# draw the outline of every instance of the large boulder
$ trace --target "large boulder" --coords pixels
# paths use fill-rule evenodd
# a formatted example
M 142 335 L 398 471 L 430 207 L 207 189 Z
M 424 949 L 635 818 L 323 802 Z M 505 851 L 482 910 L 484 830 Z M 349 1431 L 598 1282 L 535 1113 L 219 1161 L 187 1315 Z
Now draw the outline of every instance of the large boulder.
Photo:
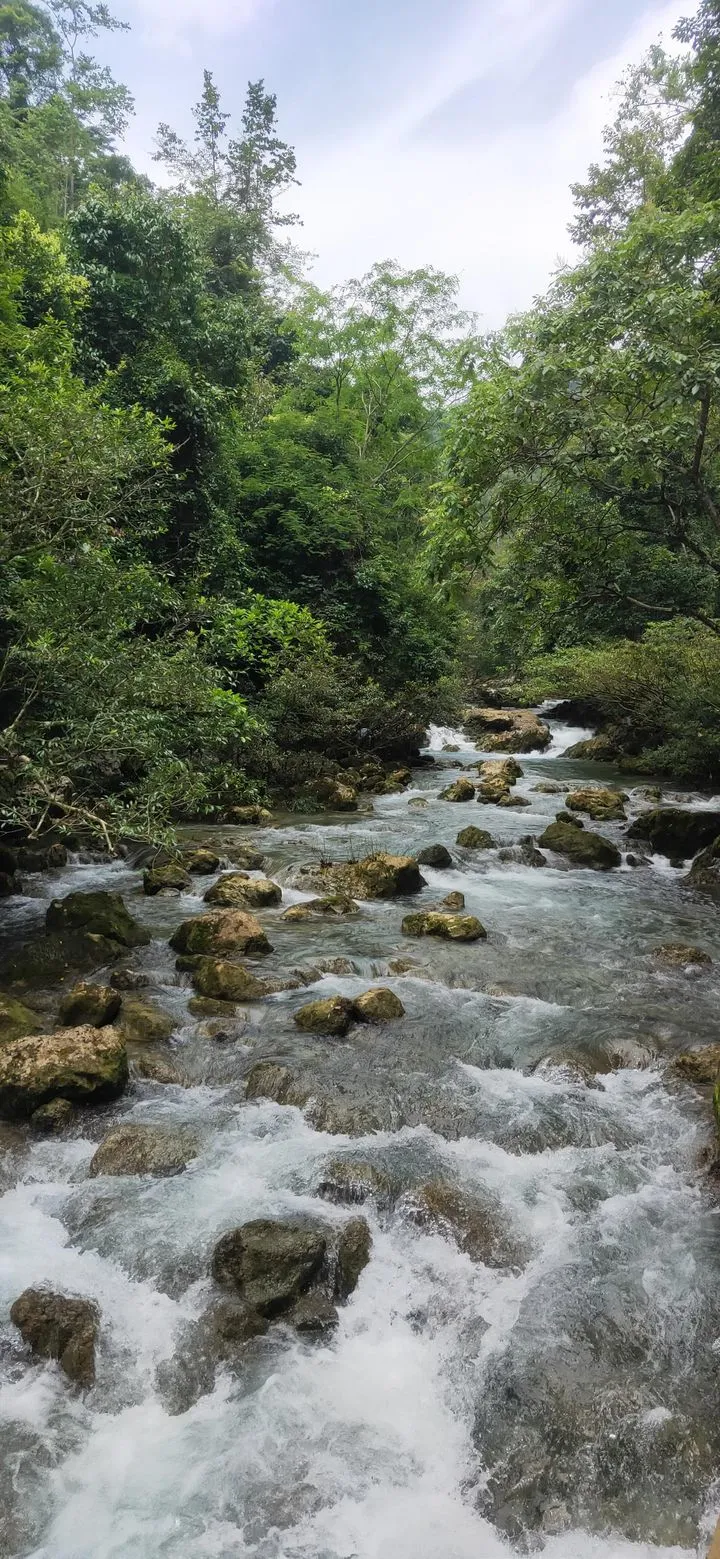
M 566 799 L 566 806 L 572 812 L 579 812 L 589 815 L 594 821 L 626 821 L 624 802 L 628 799 L 625 793 L 601 786 L 583 786 L 569 793 Z
M 720 1044 L 716 1043 L 695 1050 L 681 1053 L 675 1058 L 673 1065 L 678 1074 L 689 1081 L 699 1085 L 715 1085 L 720 1079 Z
M 611 762 L 619 756 L 619 749 L 616 742 L 608 736 L 602 734 L 588 739 L 583 739 L 566 750 L 563 757 L 568 758 L 601 762 Z
M 720 837 L 697 855 L 693 862 L 688 874 L 683 880 L 689 886 L 706 894 L 716 902 L 720 902 Z
M 222 955 L 228 953 L 266 955 L 273 950 L 259 922 L 249 912 L 237 910 L 224 910 L 193 918 L 181 923 L 169 941 L 171 946 L 177 952 L 194 955 Z
M 232 807 L 227 814 L 227 821 L 236 826 L 258 826 L 266 824 L 272 820 L 272 815 L 270 811 L 258 804 L 245 805 Z
M 103 891 L 88 892 L 74 892 L 61 899 L 52 901 L 46 915 L 46 930 L 51 933 L 64 933 L 80 931 L 103 938 L 122 947 L 134 947 L 148 944 L 151 940 L 150 932 L 130 915 L 120 894 Z
M 247 843 L 237 843 L 228 842 L 223 845 L 224 853 L 228 860 L 235 866 L 245 871 L 260 870 L 265 866 L 265 856 L 255 847 Z
M 354 1014 L 353 1002 L 341 996 L 333 996 L 328 998 L 310 1003 L 298 1010 L 294 1015 L 295 1024 L 304 1032 L 313 1033 L 325 1036 L 342 1036 L 346 1034 L 351 1024 Z
M 478 765 L 479 776 L 482 781 L 500 780 L 505 788 L 512 786 L 523 776 L 524 771 L 516 759 L 511 757 L 503 759 L 482 760 Z
M 161 1177 L 177 1175 L 198 1152 L 197 1139 L 185 1129 L 146 1125 L 127 1125 L 113 1128 L 103 1139 L 90 1162 L 88 1173 L 92 1178 L 98 1176 L 151 1175 Z
M 233 1003 L 260 1000 L 272 993 L 273 986 L 258 979 L 240 964 L 203 957 L 192 971 L 192 985 L 199 995 L 221 1001 Z
M 71 1298 L 48 1290 L 29 1288 L 23 1292 L 11 1307 L 10 1318 L 33 1353 L 42 1358 L 56 1360 L 70 1380 L 82 1386 L 92 1385 L 95 1379 L 95 1349 L 99 1319 L 96 1305 L 85 1299 Z
M 18 1000 L 8 994 L 0 992 L 0 1046 L 6 1042 L 18 1039 L 26 1035 L 36 1034 L 41 1021 L 38 1015 Z
M 602 836 L 564 822 L 555 822 L 548 827 L 538 840 L 540 847 L 564 856 L 575 866 L 605 871 L 620 866 L 622 858 L 619 850 L 613 843 Z
M 325 863 L 301 868 L 296 875 L 297 886 L 315 888 L 322 892 L 344 893 L 361 900 L 382 900 L 419 892 L 425 885 L 417 860 L 411 857 L 399 856 L 378 852 L 359 861 Z
M 406 1015 L 403 1004 L 394 992 L 386 988 L 372 988 L 353 1000 L 352 1007 L 354 1017 L 361 1022 L 370 1023 L 383 1023 L 396 1020 Z
M 478 919 L 473 916 L 431 910 L 410 914 L 404 918 L 402 924 L 403 935 L 415 937 L 432 936 L 452 941 L 471 942 L 487 938 L 487 932 Z
M 672 806 L 654 808 L 640 815 L 627 830 L 627 838 L 647 841 L 654 852 L 676 859 L 688 858 L 712 844 L 720 834 L 720 810 L 694 810 Z
M 290 1069 L 276 1062 L 267 1060 L 258 1062 L 252 1067 L 246 1079 L 246 1097 L 251 1100 L 268 1099 L 275 1103 L 303 1108 L 308 1101 L 310 1093 L 299 1084 Z
M 320 1277 L 328 1249 L 327 1236 L 320 1230 L 268 1219 L 259 1219 L 248 1223 L 224 1235 L 214 1248 L 212 1259 L 212 1276 L 222 1286 L 234 1290 L 251 1309 L 268 1318 L 273 1318 L 289 1310 Z
M 504 710 L 479 708 L 467 711 L 464 717 L 464 726 L 472 736 L 478 740 L 487 751 L 514 753 L 527 753 L 537 750 L 544 750 L 552 740 L 550 729 L 536 714 L 528 710 Z
M 137 997 L 125 997 L 117 1024 L 126 1042 L 136 1045 L 140 1044 L 163 1043 L 169 1040 L 177 1025 L 175 1019 L 152 1003 Z
M 77 983 L 61 1001 L 59 1009 L 59 1018 L 65 1027 L 74 1027 L 88 1024 L 100 1028 L 112 1023 L 121 1009 L 121 993 L 113 987 L 82 981 Z
M 510 788 L 500 774 L 481 780 L 477 790 L 477 802 L 483 805 L 499 805 L 510 799 Z
M 489 832 L 471 825 L 459 832 L 456 841 L 457 845 L 467 849 L 478 850 L 490 849 L 495 847 L 495 842 Z
M 469 779 L 460 778 L 440 793 L 440 799 L 457 803 L 462 803 L 474 800 L 475 796 L 475 786 Z
M 144 873 L 143 880 L 144 893 L 148 896 L 154 896 L 166 891 L 189 891 L 192 887 L 192 881 L 190 876 L 180 863 L 171 863 L 164 865 L 147 868 Z
M 443 844 L 434 844 L 423 849 L 416 857 L 419 864 L 439 869 L 446 869 L 452 866 L 452 857 L 448 849 Z
M 245 872 L 233 872 L 222 877 L 204 894 L 204 901 L 213 906 L 233 908 L 246 906 L 253 908 L 275 906 L 282 901 L 282 891 L 279 885 L 266 878 L 250 878 Z
M 52 1099 L 60 1096 L 78 1104 L 105 1102 L 118 1096 L 126 1085 L 129 1072 L 124 1037 L 113 1027 L 97 1028 L 87 1025 L 47 1034 L 36 1034 L 15 1040 L 0 1047 L 0 1114 L 10 1117 L 27 1116 Z

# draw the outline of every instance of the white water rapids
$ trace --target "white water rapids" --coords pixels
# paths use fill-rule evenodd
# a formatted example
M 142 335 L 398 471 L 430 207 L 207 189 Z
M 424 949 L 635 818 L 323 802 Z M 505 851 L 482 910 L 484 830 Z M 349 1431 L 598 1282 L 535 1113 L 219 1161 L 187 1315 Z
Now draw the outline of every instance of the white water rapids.
M 347 955 L 356 969 L 249 1009 L 240 1039 L 219 1046 L 187 1012 L 188 977 L 176 974 L 165 940 L 180 919 L 199 911 L 207 880 L 181 899 L 144 899 L 140 874 L 124 864 L 76 865 L 36 883 L 35 895 L 5 904 L 8 930 L 39 925 L 48 897 L 95 884 L 117 888 L 157 938 L 131 960 L 151 976 L 150 995 L 178 1018 L 173 1053 L 190 1071 L 190 1088 L 139 1081 L 112 1109 L 89 1111 L 64 1139 L 39 1140 L 19 1128 L 7 1128 L 0 1208 L 0 1419 L 5 1559 L 504 1559 L 533 1550 L 550 1559 L 704 1559 L 718 1508 L 717 1354 L 720 1350 L 719 1211 L 696 1167 L 710 1135 L 710 1108 L 689 1086 L 667 1084 L 662 1063 L 676 1049 L 717 1038 L 718 976 L 657 973 L 650 954 L 663 941 L 697 942 L 720 964 L 718 913 L 679 887 L 679 873 L 649 865 L 600 875 L 455 850 L 456 831 L 476 822 L 506 846 L 548 824 L 564 798 L 533 791 L 538 780 L 566 782 L 594 771 L 561 755 L 587 732 L 561 728 L 547 754 L 522 758 L 524 813 L 439 801 L 455 760 L 441 748 L 459 744 L 458 765 L 475 756 L 461 733 L 434 728 L 430 748 L 449 768 L 418 770 L 409 792 L 376 799 L 372 818 L 293 819 L 253 835 L 277 881 L 300 859 L 384 848 L 413 853 L 436 841 L 453 850 L 453 869 L 424 871 L 429 885 L 413 908 L 458 888 L 489 930 L 488 943 L 454 948 L 410 942 L 399 933 L 406 902 L 367 904 L 358 920 L 288 926 L 278 909 L 260 912 L 279 969 Z M 438 1176 L 492 1199 L 524 1259 L 495 1269 L 471 1260 L 448 1238 L 393 1208 L 362 1207 L 373 1232 L 372 1256 L 330 1342 L 306 1342 L 279 1326 L 250 1347 L 242 1365 L 195 1386 L 187 1329 L 208 1308 L 210 1250 L 223 1232 L 254 1217 L 306 1215 L 341 1224 L 349 1212 L 317 1196 L 325 1164 L 342 1155 L 373 1163 L 406 1185 Z M 96 1386 L 78 1395 L 56 1366 L 30 1361 L 7 1317 L 11 1303 L 27 1285 L 43 1284 L 96 1299 L 102 1315 Z M 313 1067 L 317 1081 L 392 1103 L 388 1126 L 357 1139 L 314 1130 L 296 1108 L 244 1101 L 242 1076 L 263 1056 Z M 87 1178 L 87 1165 L 102 1134 L 117 1121 L 191 1125 L 201 1144 L 198 1156 L 177 1178 Z M 296 1032 L 291 1013 L 317 995 L 358 992 L 380 982 L 400 994 L 408 1016 L 397 1026 L 317 1042 Z M 653 1043 L 658 1064 L 611 1073 L 590 1089 L 557 1071 L 529 1069 L 554 1049 L 614 1039 Z M 419 971 L 388 975 L 388 958 L 415 957 Z M 621 840 L 622 826 L 601 824 L 601 831 Z M 303 895 L 287 887 L 284 906 Z

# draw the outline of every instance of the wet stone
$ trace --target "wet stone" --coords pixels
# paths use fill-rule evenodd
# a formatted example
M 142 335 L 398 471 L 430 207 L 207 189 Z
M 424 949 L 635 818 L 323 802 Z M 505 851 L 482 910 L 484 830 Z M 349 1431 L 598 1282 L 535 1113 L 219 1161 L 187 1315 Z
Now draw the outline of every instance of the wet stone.
M 27 1036 L 0 1046 L 0 1114 L 10 1117 L 31 1115 L 43 1105 L 58 1097 L 80 1104 L 105 1102 L 118 1096 L 124 1088 L 128 1077 L 128 1063 L 125 1042 L 117 1029 L 110 1027 L 99 1029 L 88 1025 L 57 1031 L 50 1035 Z
M 52 901 L 46 913 L 46 928 L 48 932 L 66 933 L 80 930 L 106 939 L 110 942 L 126 947 L 134 947 L 148 944 L 151 940 L 149 931 L 138 922 L 128 911 L 120 894 L 102 891 L 86 892 L 74 892 L 61 899 Z
M 245 905 L 253 908 L 277 906 L 282 900 L 282 891 L 278 884 L 264 878 L 251 878 L 242 873 L 231 873 L 219 879 L 204 895 L 205 902 L 211 905 L 234 908 Z
M 404 935 L 415 937 L 429 936 L 459 942 L 472 942 L 487 938 L 487 932 L 477 917 L 430 910 L 426 912 L 419 912 L 406 916 L 402 923 L 402 931 Z
M 33 1112 L 30 1118 L 30 1124 L 39 1133 L 45 1135 L 54 1135 L 59 1134 L 73 1122 L 76 1112 L 71 1102 L 63 1098 L 55 1098 Z
M 95 1349 L 99 1319 L 96 1305 L 85 1299 L 67 1297 L 49 1290 L 29 1288 L 11 1305 L 10 1318 L 33 1353 L 42 1358 L 56 1360 L 70 1380 L 81 1386 L 91 1386 L 95 1379 Z
M 121 1125 L 110 1131 L 98 1147 L 89 1165 L 88 1174 L 91 1178 L 102 1175 L 116 1176 L 133 1175 L 173 1176 L 181 1172 L 198 1151 L 197 1139 L 188 1131 L 182 1128 L 173 1129 L 159 1126 Z
M 63 999 L 59 1008 L 59 1018 L 64 1025 L 69 1027 L 84 1024 L 90 1024 L 97 1027 L 104 1027 L 115 1019 L 121 1007 L 121 994 L 111 986 L 96 985 L 91 982 L 78 982 Z
M 187 920 L 180 925 L 170 939 L 170 946 L 177 952 L 193 955 L 216 955 L 220 957 L 230 952 L 239 954 L 264 956 L 273 950 L 260 924 L 252 914 L 246 911 L 226 909 Z
M 349 999 L 339 996 L 334 996 L 311 1003 L 299 1009 L 294 1015 L 294 1022 L 303 1032 L 319 1034 L 323 1036 L 344 1036 L 348 1031 L 354 1015 L 353 1003 Z
M 460 847 L 476 850 L 490 849 L 495 847 L 495 842 L 489 832 L 470 825 L 458 833 L 456 842 Z
M 452 857 L 449 850 L 443 844 L 435 844 L 427 847 L 418 853 L 417 858 L 419 864 L 441 869 L 452 867 Z
M 249 1222 L 223 1236 L 215 1247 L 212 1257 L 212 1276 L 221 1286 L 233 1288 L 250 1308 L 270 1319 L 288 1310 L 319 1278 L 327 1250 L 327 1239 L 322 1231 L 267 1219 Z
M 364 1023 L 384 1023 L 394 1021 L 405 1015 L 405 1009 L 400 999 L 391 990 L 384 988 L 372 988 L 352 1001 L 352 1013 L 355 1018 Z
M 343 1226 L 337 1245 L 336 1260 L 335 1293 L 338 1298 L 345 1299 L 354 1292 L 363 1271 L 370 1261 L 372 1248 L 372 1239 L 369 1227 L 365 1219 L 360 1216 L 350 1220 Z
M 150 1002 L 136 997 L 126 996 L 123 1001 L 117 1025 L 128 1044 L 149 1044 L 166 1042 L 175 1031 L 176 1023 L 173 1018 Z
M 440 799 L 443 800 L 458 803 L 470 802 L 475 799 L 475 787 L 473 783 L 466 779 L 459 779 L 440 793 Z
M 712 958 L 703 950 L 696 947 L 673 943 L 664 945 L 654 950 L 653 957 L 660 966 L 669 969 L 693 970 L 708 969 L 712 966 Z
M 180 864 L 170 864 L 163 866 L 145 869 L 143 879 L 143 891 L 148 896 L 154 896 L 167 891 L 185 892 L 192 888 L 191 878 L 186 870 Z

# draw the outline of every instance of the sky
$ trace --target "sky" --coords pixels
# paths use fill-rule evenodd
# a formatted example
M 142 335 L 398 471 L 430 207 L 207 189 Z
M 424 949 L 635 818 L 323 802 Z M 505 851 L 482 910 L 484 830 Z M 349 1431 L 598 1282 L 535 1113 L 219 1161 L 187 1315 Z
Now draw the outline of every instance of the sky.
M 362 274 L 376 261 L 394 257 L 406 268 L 430 264 L 459 276 L 463 305 L 478 312 L 481 327 L 494 327 L 544 290 L 557 263 L 574 257 L 566 230 L 572 209 L 569 187 L 601 153 L 603 124 L 613 117 L 612 87 L 623 70 L 661 33 L 668 43 L 676 19 L 695 8 L 691 0 L 371 0 L 116 0 L 115 13 L 131 24 L 131 32 L 100 40 L 97 50 L 134 93 L 137 111 L 126 141 L 135 162 L 157 179 L 161 176 L 150 155 L 158 121 L 192 134 L 191 106 L 200 94 L 203 68 L 212 70 L 226 109 L 239 121 L 247 80 L 261 78 L 277 96 L 280 133 L 296 147 L 301 184 L 292 203 L 304 222 L 295 239 L 315 256 L 311 277 L 322 287 Z

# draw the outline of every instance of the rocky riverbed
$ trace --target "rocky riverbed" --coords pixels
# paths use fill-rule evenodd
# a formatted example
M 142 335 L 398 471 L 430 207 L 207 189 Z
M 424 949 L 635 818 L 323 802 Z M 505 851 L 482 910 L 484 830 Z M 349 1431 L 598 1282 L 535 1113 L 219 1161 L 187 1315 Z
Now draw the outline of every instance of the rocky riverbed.
M 712 798 L 656 792 L 607 766 L 563 754 L 589 734 L 550 723 L 540 751 L 524 753 L 531 718 L 491 731 L 476 710 L 471 732 L 432 732 L 432 765 L 394 782 L 368 812 L 339 811 L 188 830 L 178 862 L 70 861 L 21 880 L 0 908 L 0 1102 L 3 1112 L 0 1419 L 3 1446 L 1 1554 L 48 1559 L 226 1559 L 498 1559 L 538 1550 L 555 1559 L 673 1559 L 705 1552 L 714 1523 L 720 1444 L 716 1397 L 720 1255 L 712 1091 L 720 1074 L 717 816 Z

